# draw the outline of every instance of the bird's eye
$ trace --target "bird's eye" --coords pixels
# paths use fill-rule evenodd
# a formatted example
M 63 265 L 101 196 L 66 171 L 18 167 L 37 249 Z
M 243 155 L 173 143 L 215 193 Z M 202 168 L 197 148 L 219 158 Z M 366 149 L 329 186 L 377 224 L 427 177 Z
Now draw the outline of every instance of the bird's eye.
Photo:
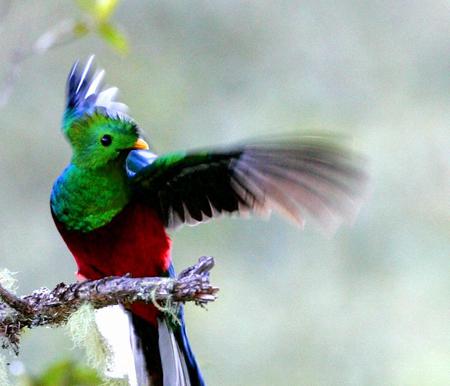
M 100 141 L 103 146 L 107 147 L 107 146 L 111 145 L 112 141 L 112 139 L 111 135 L 107 134 L 105 134 L 101 139 Z

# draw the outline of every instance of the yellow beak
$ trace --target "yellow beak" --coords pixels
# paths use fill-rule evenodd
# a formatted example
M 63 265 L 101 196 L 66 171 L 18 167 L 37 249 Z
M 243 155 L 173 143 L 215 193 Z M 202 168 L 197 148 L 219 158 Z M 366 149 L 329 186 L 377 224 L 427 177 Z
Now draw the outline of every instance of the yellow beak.
M 134 149 L 145 150 L 149 150 L 149 144 L 148 146 L 147 142 L 140 138 L 138 138 L 138 139 L 134 144 L 132 148 Z

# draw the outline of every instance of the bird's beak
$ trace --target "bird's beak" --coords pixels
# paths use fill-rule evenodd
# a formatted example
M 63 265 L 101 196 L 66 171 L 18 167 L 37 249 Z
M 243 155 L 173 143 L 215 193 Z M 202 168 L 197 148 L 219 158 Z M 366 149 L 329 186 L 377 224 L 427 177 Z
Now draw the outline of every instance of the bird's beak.
M 134 144 L 132 148 L 133 149 L 145 150 L 149 150 L 149 146 L 146 141 L 145 142 L 142 138 L 138 138 L 136 142 Z

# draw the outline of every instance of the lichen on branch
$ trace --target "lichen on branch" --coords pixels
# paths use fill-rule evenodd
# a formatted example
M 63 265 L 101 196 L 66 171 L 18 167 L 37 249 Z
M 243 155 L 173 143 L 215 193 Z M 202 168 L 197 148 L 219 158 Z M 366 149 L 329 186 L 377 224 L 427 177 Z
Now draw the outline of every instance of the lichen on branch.
M 194 265 L 181 272 L 176 278 L 156 277 L 133 278 L 127 275 L 120 277 L 106 277 L 99 280 L 92 280 L 71 284 L 60 283 L 53 290 L 42 288 L 34 291 L 29 295 L 18 297 L 0 284 L 0 334 L 3 348 L 12 348 L 17 354 L 19 346 L 21 332 L 25 329 L 40 326 L 58 326 L 66 323 L 69 317 L 84 304 L 88 303 L 96 309 L 118 304 L 129 305 L 135 302 L 154 303 L 160 310 L 170 312 L 166 305 L 191 301 L 198 305 L 203 306 L 216 299 L 218 288 L 211 285 L 209 279 L 209 273 L 214 265 L 214 258 L 204 256 Z

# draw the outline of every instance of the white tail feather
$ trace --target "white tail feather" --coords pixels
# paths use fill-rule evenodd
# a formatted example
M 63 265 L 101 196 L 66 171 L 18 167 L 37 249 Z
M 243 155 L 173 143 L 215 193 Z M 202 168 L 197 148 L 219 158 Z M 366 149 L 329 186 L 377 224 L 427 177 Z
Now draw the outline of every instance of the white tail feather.
M 173 332 L 169 327 L 165 319 L 158 319 L 159 347 L 162 365 L 163 375 L 163 386 L 190 386 L 189 375 L 184 357 L 175 339 Z
M 117 305 L 103 308 L 95 311 L 95 318 L 99 331 L 107 343 L 111 352 L 110 362 L 108 368 L 106 369 L 105 376 L 111 378 L 128 379 L 129 386 L 148 386 L 148 383 L 143 383 L 148 377 L 146 373 L 145 360 L 142 353 L 137 346 L 134 331 L 129 313 L 125 310 L 123 306 Z

